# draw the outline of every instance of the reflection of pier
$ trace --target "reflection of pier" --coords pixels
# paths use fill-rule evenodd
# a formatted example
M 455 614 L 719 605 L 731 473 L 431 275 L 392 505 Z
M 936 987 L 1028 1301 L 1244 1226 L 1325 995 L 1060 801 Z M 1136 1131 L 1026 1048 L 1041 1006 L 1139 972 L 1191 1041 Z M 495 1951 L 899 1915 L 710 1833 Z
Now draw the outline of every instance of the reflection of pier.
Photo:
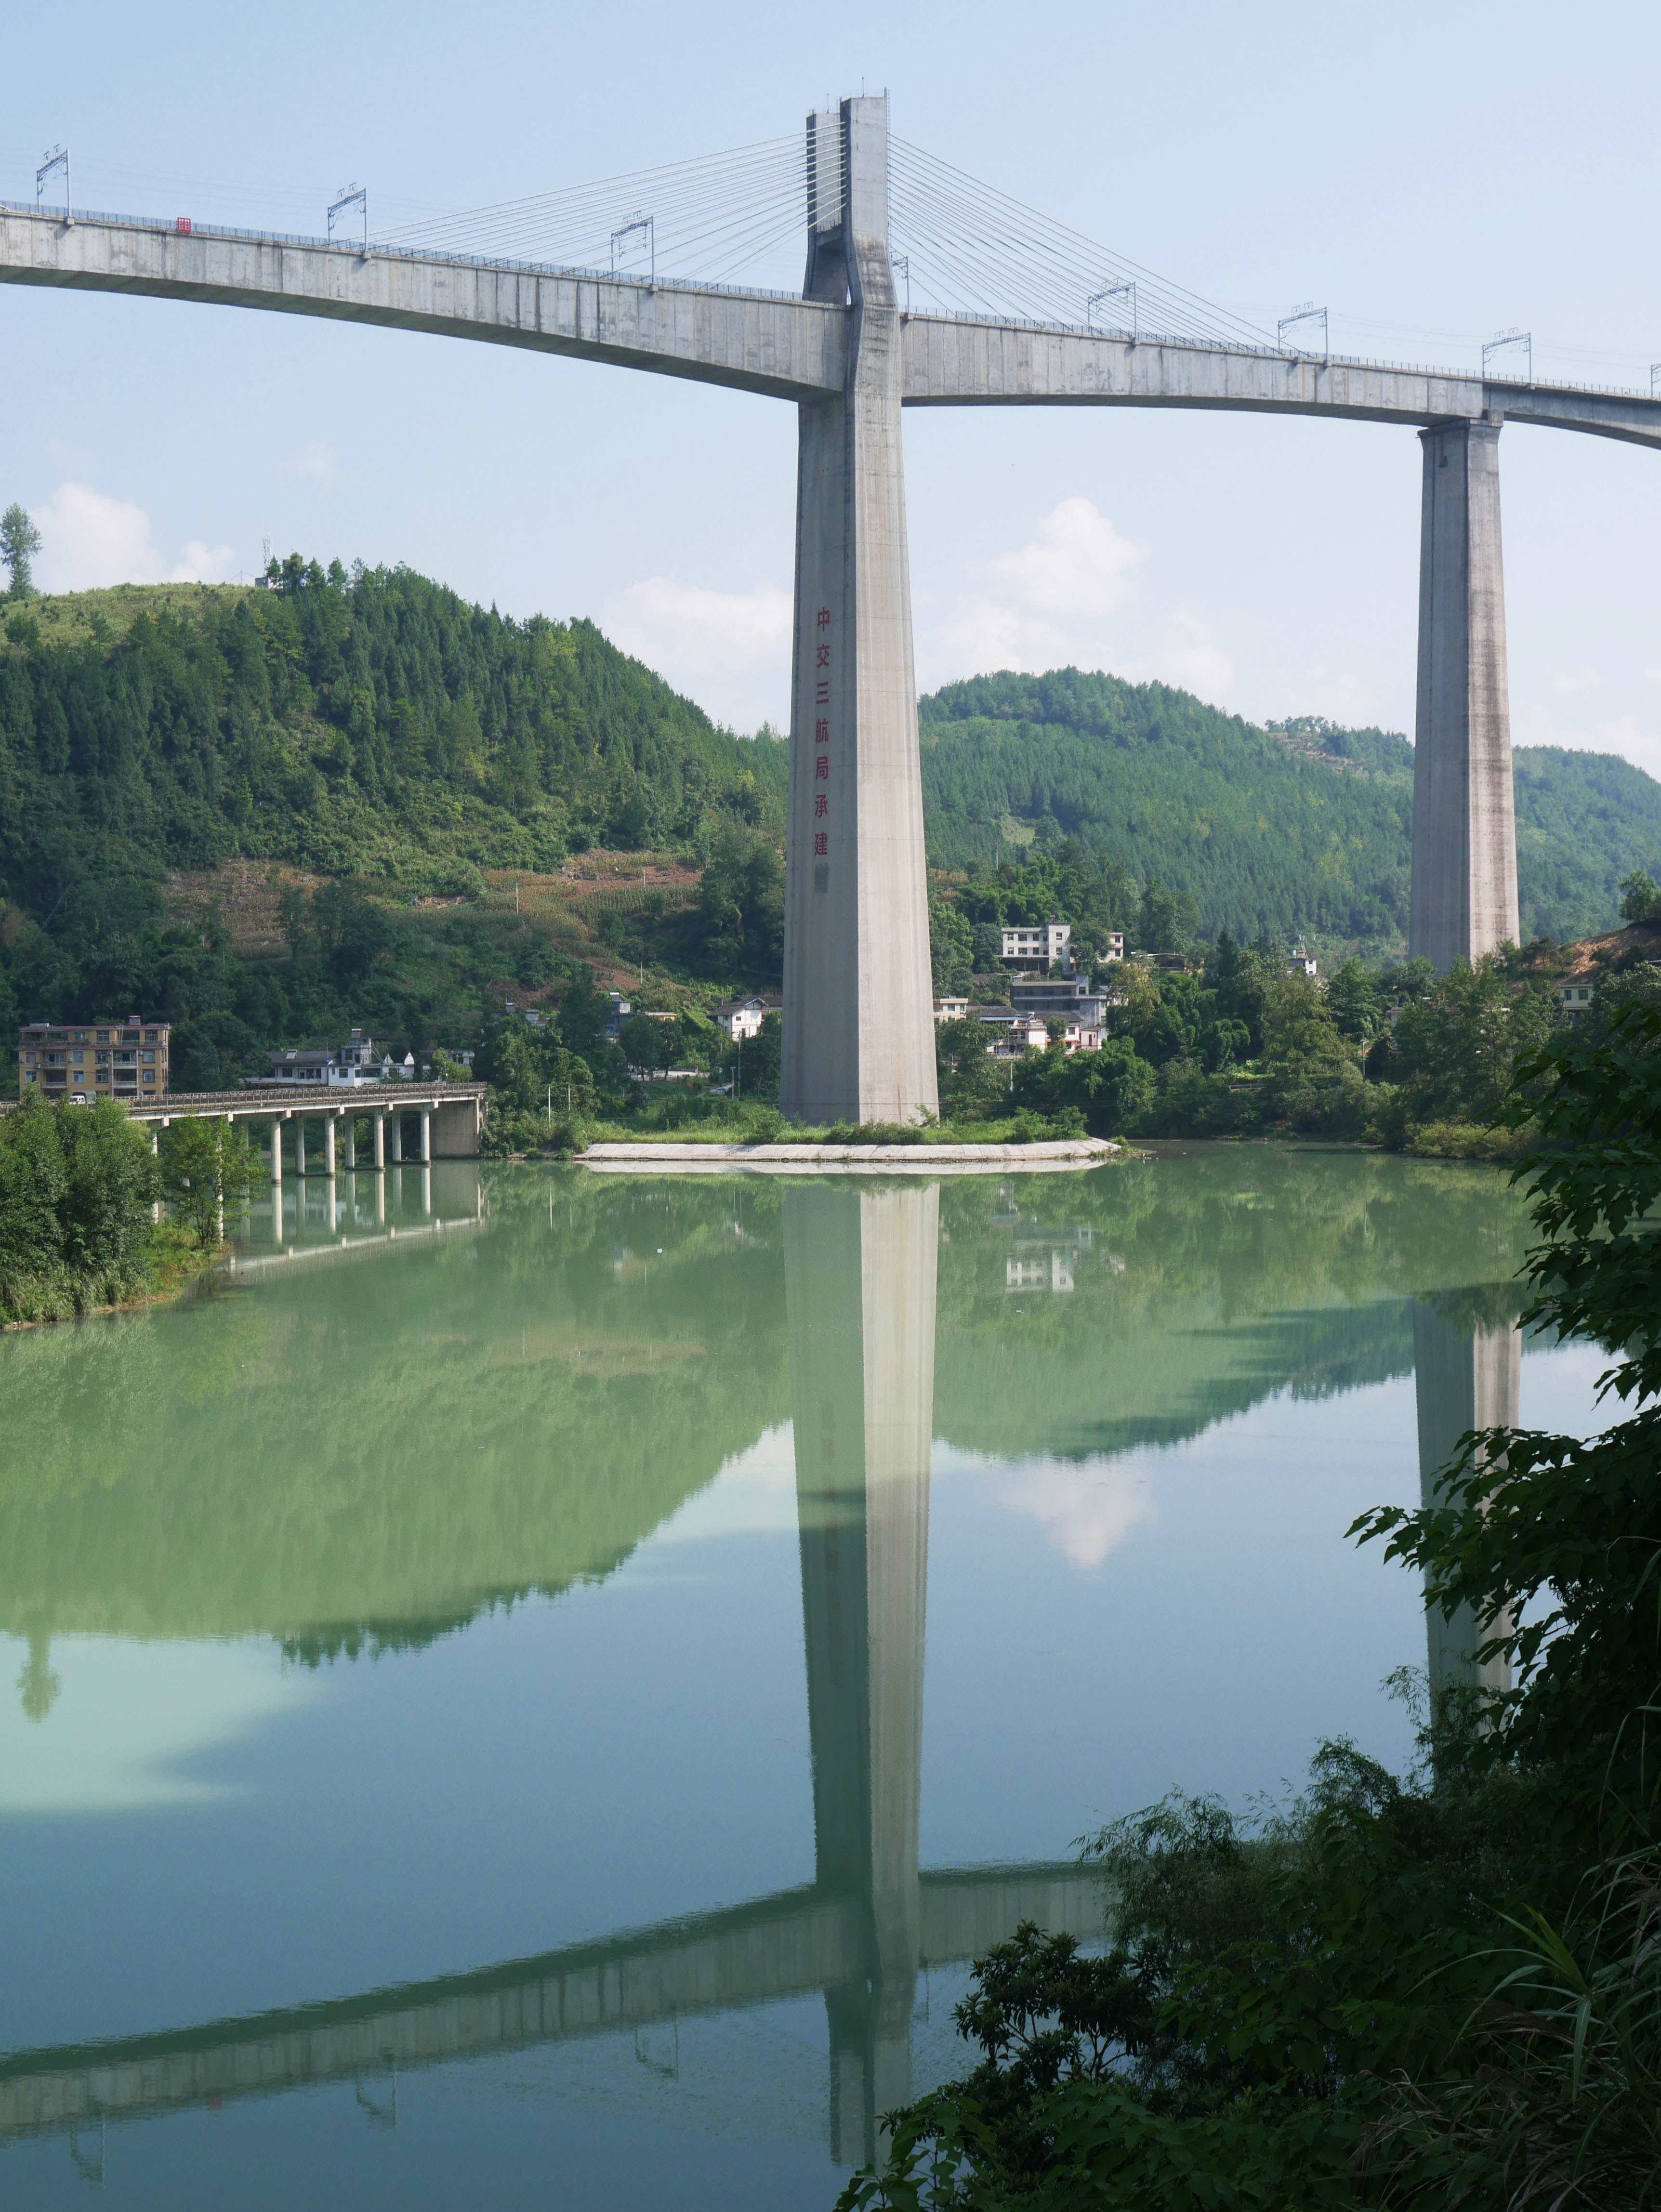
M 785 1194 L 784 1245 L 815 1826 L 813 1883 L 729 1909 L 425 1982 L 152 2034 L 13 2053 L 0 2061 L 0 2142 L 481 2056 L 824 1992 L 829 2020 L 830 2142 L 838 2162 L 861 2163 L 874 2156 L 880 2114 L 910 2098 L 911 2020 L 919 1971 L 969 1961 L 1029 1919 L 1086 1936 L 1102 1932 L 1106 1903 L 1100 1877 L 1069 1863 L 919 1873 L 925 1590 L 939 1201 L 934 1185 L 868 1190 L 812 1184 Z M 367 1237 L 296 1249 L 301 1259 L 376 1247 Z M 295 1264 L 274 1253 L 240 1260 L 244 1269 Z
M 918 1852 L 928 1483 L 932 1426 L 939 1190 L 932 1185 L 865 1194 L 821 1186 L 789 1190 L 784 1203 L 786 1280 L 818 1881 L 857 1900 L 861 1940 L 838 1982 L 825 1984 L 830 2038 L 831 2154 L 843 2163 L 873 2158 L 877 2116 L 909 2100 L 910 2020 L 920 1948 Z
M 1514 1324 L 1482 1325 L 1463 1331 L 1428 1304 L 1415 1304 L 1413 1315 L 1416 1408 L 1422 1504 L 1427 1507 L 1444 1501 L 1438 1478 L 1455 1457 L 1460 1437 L 1472 1430 L 1518 1425 L 1519 1413 L 1521 1335 Z M 1509 1687 L 1509 1668 L 1500 1661 L 1477 1667 L 1473 1655 L 1491 1629 L 1478 1624 L 1469 1606 L 1460 1606 L 1451 1617 L 1427 1607 L 1429 1681 L 1433 1699 L 1451 1688 L 1500 1689 Z
M 295 1188 L 291 1224 L 283 1185 L 273 1182 L 265 1202 L 256 1200 L 248 1210 L 252 1226 L 265 1228 L 270 1249 L 238 1248 L 223 1264 L 227 1275 L 253 1278 L 328 1259 L 365 1255 L 392 1245 L 449 1237 L 481 1227 L 484 1216 L 484 1192 L 475 1168 L 455 1162 L 447 1172 L 465 1176 L 459 1209 L 443 1217 L 434 1213 L 433 1169 L 392 1167 L 374 1174 L 330 1175 Z M 421 1219 L 408 1218 L 411 1198 L 418 1200 Z

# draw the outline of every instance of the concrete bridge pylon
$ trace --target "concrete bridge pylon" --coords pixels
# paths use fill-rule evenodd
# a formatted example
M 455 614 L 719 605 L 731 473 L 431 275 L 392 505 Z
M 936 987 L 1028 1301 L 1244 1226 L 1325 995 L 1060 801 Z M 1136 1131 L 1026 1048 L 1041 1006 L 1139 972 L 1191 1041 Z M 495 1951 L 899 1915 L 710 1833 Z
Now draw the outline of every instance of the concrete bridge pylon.
M 786 1114 L 809 1122 L 907 1121 L 937 1109 L 925 848 L 909 578 L 901 423 L 904 369 L 902 325 L 889 250 L 887 100 L 860 97 L 807 118 L 808 241 L 805 298 L 848 311 L 846 375 L 842 391 L 800 399 L 781 1103 Z
M 1500 417 L 1441 422 L 1421 430 L 1423 477 L 1409 951 L 1445 971 L 1457 957 L 1472 960 L 1520 937 L 1498 465 Z

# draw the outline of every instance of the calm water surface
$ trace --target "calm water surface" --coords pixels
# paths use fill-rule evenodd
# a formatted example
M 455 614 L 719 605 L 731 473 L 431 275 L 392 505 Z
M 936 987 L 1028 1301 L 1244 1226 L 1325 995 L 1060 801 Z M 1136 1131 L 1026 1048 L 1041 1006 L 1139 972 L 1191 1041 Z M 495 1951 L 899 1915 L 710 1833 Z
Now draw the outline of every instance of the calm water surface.
M 1342 1732 L 1399 1765 L 1410 1724 L 1380 1686 L 1402 1664 L 1463 1665 L 1459 1623 L 1430 1638 L 1416 1585 L 1342 1534 L 1366 1505 L 1406 1500 L 1473 1418 L 1588 1428 L 1597 1354 L 1519 1339 L 1510 1281 L 1530 1233 L 1524 1210 L 1494 1171 L 1356 1155 L 1196 1146 L 1074 1177 L 873 1183 L 623 1178 L 457 1164 L 306 1185 L 301 1218 L 257 1214 L 235 1281 L 171 1310 L 0 1339 L 0 2202 L 149 2207 L 447 2207 L 469 2201 L 823 2209 L 874 2145 L 877 2115 L 962 2063 L 949 2014 L 972 1955 L 1030 1915 L 1089 1934 L 1101 1909 L 1070 1848 L 1085 1829 L 1180 1784 L 1241 1799 L 1300 1774 L 1318 1737 Z

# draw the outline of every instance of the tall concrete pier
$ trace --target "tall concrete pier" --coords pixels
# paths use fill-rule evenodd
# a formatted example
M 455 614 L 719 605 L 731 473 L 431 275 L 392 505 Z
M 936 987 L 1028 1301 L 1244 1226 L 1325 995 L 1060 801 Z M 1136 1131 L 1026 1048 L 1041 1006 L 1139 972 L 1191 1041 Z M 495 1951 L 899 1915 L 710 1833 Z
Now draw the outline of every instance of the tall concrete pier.
M 1460 1437 L 1471 1430 L 1518 1425 L 1521 1334 L 1512 1323 L 1463 1329 L 1427 1304 L 1414 1307 L 1415 1377 L 1422 1504 L 1428 1508 L 1445 1499 L 1439 1477 L 1455 1455 Z M 1509 1669 L 1501 1662 L 1478 1666 L 1474 1655 L 1493 1626 L 1478 1622 L 1468 1606 L 1460 1606 L 1451 1618 L 1432 1606 L 1427 1607 L 1429 1686 L 1433 1697 L 1453 1688 L 1497 1690 L 1510 1686 Z
M 1458 420 L 1424 428 L 1421 579 L 1409 951 L 1445 971 L 1457 957 L 1474 960 L 1519 934 L 1498 465 L 1499 420 Z
M 910 2100 L 910 2023 L 922 1948 L 918 1871 L 925 1598 L 939 1216 L 938 1187 L 867 1193 L 812 1187 L 785 1192 L 784 1244 L 815 1826 L 816 1891 L 854 1901 L 861 1932 L 847 1981 L 825 1991 L 830 2028 L 832 2156 L 842 2163 L 871 2161 L 879 2115 Z
M 806 1121 L 904 1120 L 937 1108 L 924 839 L 909 583 L 901 424 L 904 374 L 901 322 L 889 253 L 886 99 L 861 98 L 808 118 L 808 246 L 805 298 L 848 311 L 848 342 L 843 389 L 799 401 L 799 476 L 781 1105 Z

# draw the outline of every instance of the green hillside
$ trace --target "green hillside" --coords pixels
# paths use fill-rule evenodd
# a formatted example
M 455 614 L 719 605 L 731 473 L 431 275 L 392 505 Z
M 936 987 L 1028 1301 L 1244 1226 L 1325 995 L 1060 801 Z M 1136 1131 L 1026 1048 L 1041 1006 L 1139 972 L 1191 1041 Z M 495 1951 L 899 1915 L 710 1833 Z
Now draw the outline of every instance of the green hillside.
M 143 586 L 29 602 L 6 615 L 0 654 L 0 872 L 11 900 L 43 913 L 78 878 L 159 880 L 167 868 L 203 869 L 237 854 L 425 890 L 474 888 L 482 866 L 549 869 L 592 846 L 694 845 L 725 819 L 776 824 L 787 749 L 728 733 L 584 622 L 510 621 L 405 569 L 323 568 L 291 558 L 282 588 Z
M 257 1065 L 270 1044 L 323 1042 L 357 1022 L 402 1048 L 464 1044 L 504 1000 L 551 1009 L 587 969 L 663 1009 L 779 980 L 786 744 L 727 732 L 586 622 L 511 621 L 405 569 L 325 568 L 292 556 L 271 589 L 170 584 L 32 599 L 0 608 L 0 1053 L 21 1021 L 143 1008 L 174 1022 L 174 1082 L 211 1088 Z M 1163 900 L 1174 936 L 1273 933 L 1392 956 L 1402 949 L 1409 885 L 1412 750 L 1402 737 L 1305 721 L 1263 731 L 1171 688 L 1068 671 L 974 678 L 922 702 L 922 764 L 930 857 L 938 870 L 973 873 L 953 922 L 967 965 L 971 927 L 1059 895 L 1055 862 L 1092 874 L 1094 922 L 1137 930 Z M 1620 878 L 1639 866 L 1661 877 L 1661 785 L 1608 755 L 1522 750 L 1516 767 L 1524 933 L 1573 939 L 1613 925 Z M 1044 864 L 992 881 L 996 860 Z
M 1152 877 L 1195 898 L 1204 932 L 1303 933 L 1381 946 L 1406 934 L 1410 862 L 1413 749 L 1404 738 L 1377 730 L 1345 731 L 1311 718 L 1266 732 L 1172 688 L 1068 669 L 1035 677 L 1005 673 L 951 685 L 920 702 L 924 787 L 931 858 L 940 867 L 964 870 L 1072 835 L 1141 883 Z M 1609 755 L 1523 748 L 1515 757 L 1523 934 L 1574 939 L 1615 926 L 1622 876 L 1661 863 L 1661 786 L 1633 765 Z

